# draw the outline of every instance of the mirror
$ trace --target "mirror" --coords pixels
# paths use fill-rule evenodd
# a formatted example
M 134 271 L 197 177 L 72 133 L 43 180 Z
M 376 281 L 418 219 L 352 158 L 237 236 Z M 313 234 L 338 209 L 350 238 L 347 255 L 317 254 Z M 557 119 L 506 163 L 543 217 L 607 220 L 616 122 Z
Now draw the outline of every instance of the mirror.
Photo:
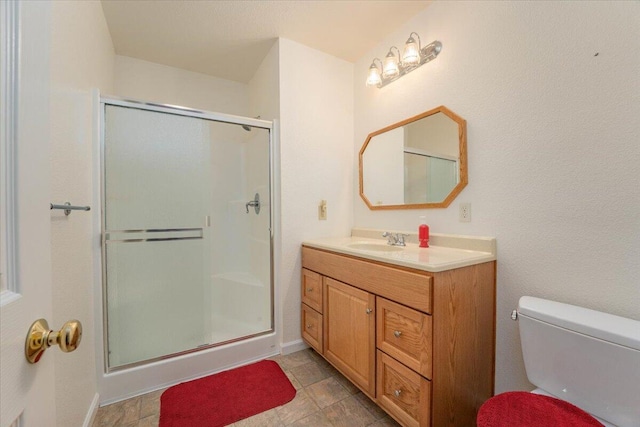
M 359 178 L 360 196 L 371 210 L 389 209 L 446 208 L 468 183 L 466 148 L 466 121 L 444 106 L 441 106 L 369 134 L 359 153 Z

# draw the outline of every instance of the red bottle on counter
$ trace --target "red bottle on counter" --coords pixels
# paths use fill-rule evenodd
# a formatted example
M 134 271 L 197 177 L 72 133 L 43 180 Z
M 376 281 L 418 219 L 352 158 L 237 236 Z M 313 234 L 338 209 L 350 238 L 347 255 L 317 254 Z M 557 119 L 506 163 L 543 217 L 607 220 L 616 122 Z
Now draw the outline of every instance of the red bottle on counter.
M 424 248 L 428 248 L 429 246 L 428 241 L 429 243 L 429 228 L 427 224 L 426 226 L 426 217 L 422 216 L 419 218 L 421 219 L 421 223 L 419 226 L 418 235 L 419 243 L 419 247 Z

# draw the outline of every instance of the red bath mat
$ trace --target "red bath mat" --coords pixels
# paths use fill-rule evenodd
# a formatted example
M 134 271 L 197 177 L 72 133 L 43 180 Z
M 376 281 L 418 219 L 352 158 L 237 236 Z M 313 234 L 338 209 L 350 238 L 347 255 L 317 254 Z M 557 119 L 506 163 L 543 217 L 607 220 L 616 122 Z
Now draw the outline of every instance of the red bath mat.
M 162 394 L 159 427 L 213 427 L 224 426 L 289 402 L 295 397 L 296 391 L 278 364 L 273 361 L 265 360 L 256 363 L 195 380 L 179 384 L 168 389 Z

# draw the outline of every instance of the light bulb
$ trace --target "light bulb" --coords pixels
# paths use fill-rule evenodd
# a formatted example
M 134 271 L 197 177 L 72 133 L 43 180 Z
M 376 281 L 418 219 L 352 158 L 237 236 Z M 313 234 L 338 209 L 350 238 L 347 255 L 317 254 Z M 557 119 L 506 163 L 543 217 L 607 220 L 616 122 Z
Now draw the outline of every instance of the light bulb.
M 418 43 L 410 36 L 405 45 L 402 60 L 403 65 L 408 66 L 414 66 L 420 64 L 420 51 Z
M 391 50 L 390 50 L 385 58 L 383 66 L 383 71 L 382 75 L 386 78 L 394 78 L 399 74 L 398 59 Z
M 379 86 L 381 83 L 381 77 L 379 68 L 374 64 L 376 63 L 372 63 L 369 69 L 369 72 L 368 77 L 366 83 L 367 86 Z

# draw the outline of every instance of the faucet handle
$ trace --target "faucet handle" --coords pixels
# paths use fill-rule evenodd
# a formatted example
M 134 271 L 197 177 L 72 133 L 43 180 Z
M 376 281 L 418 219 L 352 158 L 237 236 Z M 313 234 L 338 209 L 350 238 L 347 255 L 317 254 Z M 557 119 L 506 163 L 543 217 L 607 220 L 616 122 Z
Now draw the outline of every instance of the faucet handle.
M 397 244 L 400 246 L 406 246 L 405 242 L 405 238 L 409 236 L 409 234 L 399 233 L 398 233 L 396 237 Z
M 388 232 L 384 231 L 386 232 L 383 232 L 382 237 L 386 237 L 387 239 L 387 244 L 390 245 L 394 245 L 397 243 L 398 239 L 397 234 L 395 237 L 392 233 Z

